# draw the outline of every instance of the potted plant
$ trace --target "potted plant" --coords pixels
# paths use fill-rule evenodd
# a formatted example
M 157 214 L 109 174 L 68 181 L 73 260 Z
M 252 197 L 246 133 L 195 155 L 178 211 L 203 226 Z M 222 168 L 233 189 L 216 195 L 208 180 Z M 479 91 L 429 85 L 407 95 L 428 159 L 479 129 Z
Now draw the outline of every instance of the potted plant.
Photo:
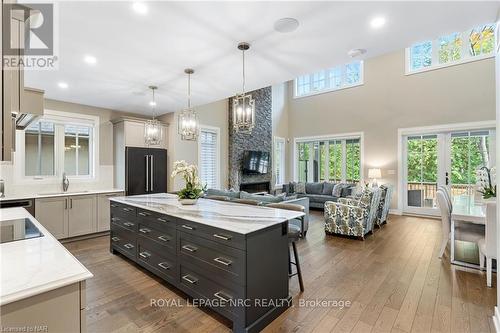
M 192 205 L 196 204 L 198 199 L 202 196 L 206 188 L 202 186 L 198 176 L 198 171 L 196 166 L 187 164 L 184 160 L 180 161 L 176 161 L 174 164 L 174 169 L 172 172 L 171 177 L 173 178 L 180 174 L 184 178 L 185 182 L 185 187 L 178 192 L 179 202 L 184 205 Z
M 495 168 L 493 167 L 490 169 L 486 167 L 483 167 L 476 171 L 477 181 L 477 187 L 478 187 L 477 191 L 482 195 L 483 199 L 490 199 L 496 197 L 496 179 Z

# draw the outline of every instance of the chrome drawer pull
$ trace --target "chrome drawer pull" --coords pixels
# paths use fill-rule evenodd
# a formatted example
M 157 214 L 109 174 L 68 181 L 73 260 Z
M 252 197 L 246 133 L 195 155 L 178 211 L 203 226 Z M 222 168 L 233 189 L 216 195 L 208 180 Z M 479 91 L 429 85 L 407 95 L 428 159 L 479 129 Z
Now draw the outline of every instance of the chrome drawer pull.
M 137 214 L 144 217 L 146 217 L 152 215 L 150 214 L 145 212 L 141 212 Z
M 141 252 L 140 251 L 139 256 L 146 259 L 152 256 L 151 255 L 149 252 L 145 251 Z
M 116 236 L 115 236 L 111 238 L 112 240 L 112 241 L 116 242 L 120 240 L 120 238 Z
M 111 220 L 111 221 L 115 222 L 120 220 L 120 219 L 116 217 L 112 217 Z
M 166 223 L 167 222 L 169 222 L 165 219 L 161 218 L 157 218 L 158 221 Z
M 163 241 L 168 242 L 171 240 L 171 239 L 164 235 L 160 235 L 162 236 L 158 236 L 157 238 Z
M 123 208 L 124 211 L 129 212 L 134 210 L 131 208 Z
M 182 248 L 190 252 L 196 252 L 197 250 L 197 248 L 193 246 L 188 245 L 184 245 L 183 247 L 182 245 Z
M 151 232 L 151 230 L 147 228 L 141 228 L 138 230 L 142 233 L 146 234 Z
M 115 204 L 111 204 L 111 207 L 115 208 L 118 207 L 119 207 L 119 206 Z
M 214 237 L 225 240 L 230 240 L 231 238 L 231 236 L 220 235 L 218 234 L 213 234 Z
M 189 275 L 186 275 L 181 278 L 191 284 L 194 284 L 198 282 L 198 279 L 194 278 Z
M 194 230 L 194 228 L 190 226 L 186 225 L 183 224 L 182 227 L 189 230 Z
M 124 224 L 123 222 L 124 226 L 128 226 L 129 227 L 134 226 L 134 223 L 128 222 L 124 222 Z
M 224 258 L 219 257 L 215 258 L 212 260 L 218 263 L 222 264 L 226 266 L 230 266 L 232 263 L 232 261 Z
M 228 295 L 226 295 L 219 291 L 220 292 L 217 292 L 213 295 L 222 301 L 224 302 L 228 302 L 232 300 L 232 297 Z
M 134 248 L 134 245 L 133 245 L 129 243 L 128 243 L 124 245 L 125 248 L 130 249 Z
M 167 264 L 169 263 L 165 262 L 160 262 L 162 263 L 158 263 L 158 266 L 166 270 L 169 270 L 171 266 Z

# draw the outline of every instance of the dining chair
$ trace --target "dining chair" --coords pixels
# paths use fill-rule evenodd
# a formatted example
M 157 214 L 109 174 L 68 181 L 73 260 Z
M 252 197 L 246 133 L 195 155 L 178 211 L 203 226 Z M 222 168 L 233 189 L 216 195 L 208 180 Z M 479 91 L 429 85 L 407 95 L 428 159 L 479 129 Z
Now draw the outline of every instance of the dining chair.
M 485 237 L 478 241 L 478 245 L 480 253 L 480 265 L 481 269 L 484 269 L 484 262 L 486 258 L 487 285 L 488 287 L 492 287 L 492 259 L 496 259 L 497 244 L 496 235 L 496 202 L 488 202 L 486 205 L 486 216 Z
M 436 193 L 438 205 L 441 214 L 442 236 L 442 241 L 439 253 L 439 258 L 442 258 L 447 245 L 451 238 L 451 210 L 445 193 L 441 188 Z M 482 225 L 477 225 L 470 223 L 455 221 L 455 226 L 454 239 L 469 242 L 475 243 L 477 244 L 480 239 L 484 237 L 484 229 Z

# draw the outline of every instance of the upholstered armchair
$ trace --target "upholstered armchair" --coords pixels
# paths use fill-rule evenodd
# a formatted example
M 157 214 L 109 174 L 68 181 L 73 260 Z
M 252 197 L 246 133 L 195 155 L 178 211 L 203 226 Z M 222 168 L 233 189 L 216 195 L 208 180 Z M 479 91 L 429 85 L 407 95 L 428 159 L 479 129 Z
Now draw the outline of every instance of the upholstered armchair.
M 377 217 L 381 191 L 377 188 L 367 188 L 362 194 L 359 199 L 355 198 L 340 198 L 337 203 L 329 201 L 325 203 L 325 232 L 328 234 L 339 234 L 349 236 L 354 236 L 363 238 L 369 232 L 373 231 L 375 221 Z
M 392 196 L 393 190 L 393 186 L 389 184 L 385 184 L 380 186 L 381 194 L 378 212 L 376 221 L 376 225 L 380 227 L 384 224 L 387 223 L 387 219 L 391 203 Z

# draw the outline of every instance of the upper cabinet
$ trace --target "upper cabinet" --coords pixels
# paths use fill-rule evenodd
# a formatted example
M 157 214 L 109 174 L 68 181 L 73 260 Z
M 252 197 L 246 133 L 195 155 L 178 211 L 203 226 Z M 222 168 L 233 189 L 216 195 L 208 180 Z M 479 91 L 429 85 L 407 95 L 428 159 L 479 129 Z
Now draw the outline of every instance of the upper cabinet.
M 163 139 L 159 145 L 146 145 L 144 133 L 145 121 L 133 119 L 120 119 L 115 121 L 114 120 L 115 127 L 114 125 L 115 147 L 117 143 L 117 141 L 125 147 L 135 147 L 154 148 L 158 148 L 167 149 L 168 133 L 168 128 L 166 124 L 162 128 L 162 135 Z
M 1 109 L 0 161 L 11 161 L 12 157 L 12 152 L 15 151 L 15 128 L 22 129 L 39 116 L 43 114 L 43 105 L 44 91 L 31 88 L 25 88 L 24 83 L 24 70 L 21 60 L 24 55 L 23 51 L 24 47 L 24 36 L 26 27 L 22 11 L 11 11 L 4 13 L 5 8 L 2 0 L 2 5 L 0 11 L 0 28 L 3 27 L 4 19 L 10 20 L 10 33 L 6 33 L 2 30 L 2 43 L 0 43 L 0 48 L 2 60 L 2 79 L 0 83 L 0 89 L 2 93 Z M 6 45 L 10 45 L 11 49 L 17 51 L 14 55 L 8 54 L 4 47 Z M 17 61 L 6 61 L 9 59 L 14 59 Z

